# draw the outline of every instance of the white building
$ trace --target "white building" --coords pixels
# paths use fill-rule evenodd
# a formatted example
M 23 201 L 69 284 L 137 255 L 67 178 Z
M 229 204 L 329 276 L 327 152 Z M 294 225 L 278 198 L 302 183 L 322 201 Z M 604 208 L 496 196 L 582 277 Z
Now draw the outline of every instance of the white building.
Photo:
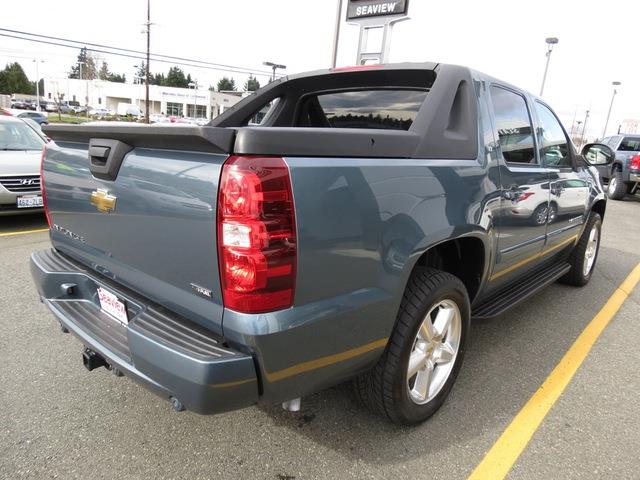
M 63 93 L 63 101 L 74 101 L 83 106 L 87 105 L 91 108 L 103 108 L 117 112 L 118 104 L 122 103 L 138 105 L 144 112 L 145 98 L 145 84 L 120 83 L 98 80 L 86 80 L 62 78 L 44 79 L 44 90 L 43 95 L 46 100 L 54 101 Z M 242 93 L 228 93 L 214 92 L 204 88 L 180 88 L 151 85 L 149 86 L 150 114 L 163 114 L 181 117 L 204 118 L 213 118 L 242 99 Z

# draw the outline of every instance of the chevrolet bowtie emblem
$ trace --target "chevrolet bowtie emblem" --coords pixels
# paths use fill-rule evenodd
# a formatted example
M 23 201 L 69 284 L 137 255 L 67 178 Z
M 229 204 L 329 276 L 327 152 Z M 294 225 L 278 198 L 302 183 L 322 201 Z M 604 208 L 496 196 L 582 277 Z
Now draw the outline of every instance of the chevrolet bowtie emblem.
M 91 193 L 90 201 L 100 212 L 109 213 L 115 211 L 117 197 L 108 193 L 108 191 L 103 189 L 98 189 Z

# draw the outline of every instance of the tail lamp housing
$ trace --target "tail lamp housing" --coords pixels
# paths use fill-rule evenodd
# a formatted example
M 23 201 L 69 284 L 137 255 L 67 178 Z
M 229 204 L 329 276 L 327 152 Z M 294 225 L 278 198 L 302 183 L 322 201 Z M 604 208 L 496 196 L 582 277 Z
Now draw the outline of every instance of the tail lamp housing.
M 41 192 L 43 201 L 43 205 L 49 229 L 51 229 L 52 223 L 47 201 L 45 186 L 44 169 L 44 163 L 46 155 L 46 144 L 42 151 L 40 167 L 40 178 Z
M 225 307 L 244 313 L 260 313 L 288 308 L 292 305 L 294 296 L 297 258 L 296 225 L 293 198 L 288 167 L 282 157 L 232 156 L 223 165 L 219 191 L 217 221 L 218 256 L 223 298 Z
M 630 169 L 640 169 L 640 155 L 636 155 L 632 157 L 630 161 Z

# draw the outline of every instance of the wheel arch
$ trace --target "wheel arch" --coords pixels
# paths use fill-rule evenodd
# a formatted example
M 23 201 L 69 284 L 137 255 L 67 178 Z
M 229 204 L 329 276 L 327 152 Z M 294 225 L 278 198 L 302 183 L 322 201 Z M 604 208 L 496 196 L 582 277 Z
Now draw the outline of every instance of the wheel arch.
M 480 291 L 487 273 L 487 260 L 490 255 L 487 245 L 486 239 L 478 235 L 469 234 L 445 239 L 430 245 L 420 253 L 412 267 L 405 283 L 405 288 L 414 272 L 419 268 L 430 267 L 447 272 L 459 278 L 466 287 L 470 302 L 473 303 Z

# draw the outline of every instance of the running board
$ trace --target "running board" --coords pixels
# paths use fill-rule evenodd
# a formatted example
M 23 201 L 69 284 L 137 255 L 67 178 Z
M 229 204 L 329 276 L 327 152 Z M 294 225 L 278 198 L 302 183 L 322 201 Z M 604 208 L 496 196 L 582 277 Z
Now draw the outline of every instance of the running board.
M 482 319 L 491 318 L 499 315 L 557 280 L 572 268 L 567 262 L 553 264 L 527 276 L 524 280 L 511 286 L 473 308 L 472 315 L 473 318 Z

